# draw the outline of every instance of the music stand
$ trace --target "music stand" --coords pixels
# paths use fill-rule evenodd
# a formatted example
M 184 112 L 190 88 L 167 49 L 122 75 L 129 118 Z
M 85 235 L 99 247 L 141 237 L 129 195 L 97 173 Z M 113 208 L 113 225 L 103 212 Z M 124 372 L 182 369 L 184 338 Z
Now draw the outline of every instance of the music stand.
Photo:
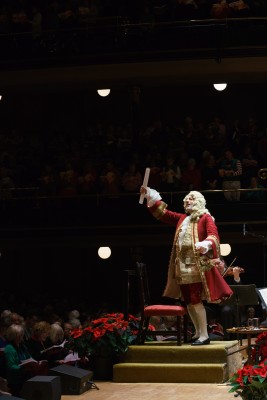
M 259 303 L 259 299 L 255 284 L 250 284 L 246 285 L 229 285 L 233 292 L 233 295 L 226 301 L 222 304 L 227 304 L 235 306 L 236 312 L 236 319 L 237 327 L 241 327 L 241 316 L 240 307 L 243 306 L 247 306 L 258 305 Z M 242 340 L 240 339 L 241 344 L 242 344 Z
M 262 308 L 265 312 L 265 316 L 266 318 L 267 308 L 267 288 L 256 288 L 257 292 L 261 301 L 261 304 Z M 267 319 L 264 319 L 266 320 L 262 322 L 261 325 L 267 325 Z

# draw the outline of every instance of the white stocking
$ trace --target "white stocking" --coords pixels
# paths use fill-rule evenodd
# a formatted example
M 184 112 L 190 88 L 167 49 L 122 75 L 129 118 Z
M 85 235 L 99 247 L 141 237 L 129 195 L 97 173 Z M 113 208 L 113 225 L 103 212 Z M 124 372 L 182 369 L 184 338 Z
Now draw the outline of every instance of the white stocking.
M 187 306 L 187 310 L 191 320 L 194 326 L 195 331 L 193 337 L 192 335 L 192 339 L 197 339 L 199 337 L 200 333 L 200 329 L 198 321 L 197 314 L 196 312 L 193 304 L 188 304 Z
M 193 306 L 194 310 L 196 314 L 199 328 L 199 340 L 202 341 L 208 339 L 207 323 L 207 319 L 205 307 L 204 307 L 203 303 L 199 303 L 194 305 Z

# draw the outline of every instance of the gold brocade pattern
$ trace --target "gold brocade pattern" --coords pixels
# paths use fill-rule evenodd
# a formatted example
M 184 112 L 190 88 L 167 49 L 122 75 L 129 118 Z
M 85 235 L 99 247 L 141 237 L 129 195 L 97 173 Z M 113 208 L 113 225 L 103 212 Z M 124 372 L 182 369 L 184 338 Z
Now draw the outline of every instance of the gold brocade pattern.
M 204 297 L 209 303 L 211 300 L 211 295 L 207 282 L 205 275 L 205 270 L 204 266 L 205 262 L 204 260 L 206 259 L 208 264 L 208 259 L 206 255 L 202 256 L 201 256 L 196 252 L 196 260 L 198 268 L 200 274 L 204 292 Z M 220 249 L 219 244 L 219 242 L 216 236 L 211 235 L 206 238 L 213 240 L 215 243 L 218 254 L 220 254 L 219 249 Z M 198 237 L 196 240 L 197 232 L 197 227 L 195 227 L 195 231 L 194 240 L 196 242 L 198 241 Z M 200 256 L 203 259 L 202 264 L 204 265 L 201 265 L 200 258 Z M 211 268 L 209 268 L 207 266 L 206 270 Z M 213 252 L 211 250 L 211 256 Z
M 192 232 L 193 226 L 195 225 L 194 222 L 189 221 L 181 244 L 182 250 L 180 251 L 179 239 L 182 229 L 181 230 L 183 223 L 178 230 L 175 240 L 175 250 L 176 254 L 175 261 L 175 277 L 179 284 L 186 284 L 193 283 L 201 281 L 201 277 L 198 268 L 194 251 L 194 244 Z
M 162 201 L 161 202 L 155 210 L 151 211 L 152 215 L 157 219 L 159 220 L 162 216 L 163 215 L 166 208 L 167 208 L 167 204 Z

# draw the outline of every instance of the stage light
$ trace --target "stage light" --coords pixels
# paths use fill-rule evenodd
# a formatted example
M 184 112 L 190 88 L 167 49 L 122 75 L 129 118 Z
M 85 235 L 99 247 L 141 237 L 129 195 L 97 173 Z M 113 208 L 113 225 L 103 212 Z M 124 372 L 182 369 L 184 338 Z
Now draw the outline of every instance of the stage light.
M 101 89 L 97 90 L 97 92 L 101 97 L 105 97 L 109 95 L 111 90 L 109 89 Z
M 213 84 L 214 88 L 218 91 L 222 91 L 226 89 L 227 85 L 227 83 L 216 83 L 218 84 Z
M 226 256 L 230 254 L 231 252 L 231 248 L 230 244 L 220 244 L 220 251 L 222 256 Z
M 105 259 L 109 258 L 111 254 L 111 249 L 108 247 L 100 247 L 98 250 L 98 254 L 100 258 Z

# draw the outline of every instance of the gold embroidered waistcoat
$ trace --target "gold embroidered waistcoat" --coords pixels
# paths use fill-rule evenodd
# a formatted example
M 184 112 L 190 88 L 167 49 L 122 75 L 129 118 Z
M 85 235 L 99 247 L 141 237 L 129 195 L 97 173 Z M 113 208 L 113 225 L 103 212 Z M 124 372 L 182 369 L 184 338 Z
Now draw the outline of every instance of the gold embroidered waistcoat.
M 175 277 L 179 284 L 188 284 L 192 283 L 201 282 L 201 278 L 198 267 L 196 261 L 194 250 L 193 233 L 194 226 L 194 222 L 189 221 L 183 238 L 181 244 L 179 238 L 181 234 L 183 222 L 177 231 L 174 244 L 175 246 Z

